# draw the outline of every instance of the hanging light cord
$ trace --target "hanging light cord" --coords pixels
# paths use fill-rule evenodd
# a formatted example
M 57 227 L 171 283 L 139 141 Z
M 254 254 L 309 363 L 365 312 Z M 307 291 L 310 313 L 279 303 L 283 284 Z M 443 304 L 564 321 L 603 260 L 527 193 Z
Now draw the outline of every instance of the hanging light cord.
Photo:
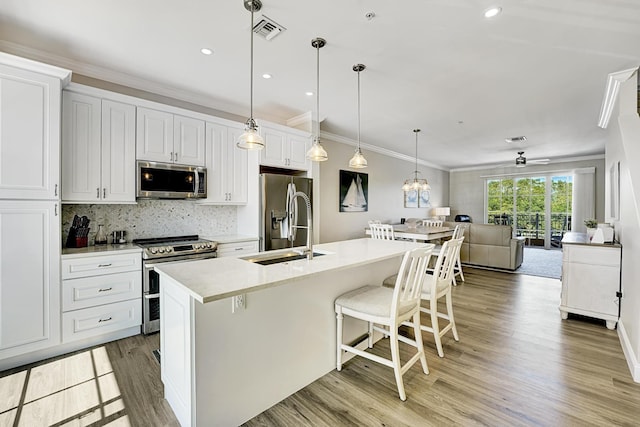
M 418 171 L 417 167 L 418 161 L 418 133 L 419 131 L 415 130 L 417 131 L 414 131 L 416 136 L 415 149 L 415 164 L 414 177 L 414 181 L 417 182 L 417 177 Z
M 250 122 L 253 122 L 253 63 L 254 41 L 253 35 L 254 21 L 254 14 L 255 6 L 253 2 L 251 2 L 251 19 L 250 38 L 251 36 L 250 43 L 250 56 L 251 54 L 250 66 Z
M 316 140 L 319 144 L 320 136 L 320 129 L 319 106 L 319 89 L 320 85 L 319 83 L 320 77 L 319 54 L 320 47 L 320 43 L 319 41 L 316 45 L 317 57 L 317 78 L 316 101 L 316 105 L 317 125 L 317 129 Z
M 360 152 L 360 70 L 359 68 L 357 73 L 358 89 L 357 105 L 358 109 L 358 135 L 357 133 L 358 141 L 358 146 L 357 151 Z

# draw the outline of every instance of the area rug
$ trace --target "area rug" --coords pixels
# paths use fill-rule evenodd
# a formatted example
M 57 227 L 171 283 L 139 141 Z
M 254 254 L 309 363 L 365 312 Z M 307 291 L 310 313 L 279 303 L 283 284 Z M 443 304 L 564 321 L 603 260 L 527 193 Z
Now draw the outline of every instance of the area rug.
M 514 273 L 560 279 L 561 275 L 562 257 L 562 251 L 558 249 L 550 249 L 548 250 L 541 248 L 524 247 L 523 263 Z

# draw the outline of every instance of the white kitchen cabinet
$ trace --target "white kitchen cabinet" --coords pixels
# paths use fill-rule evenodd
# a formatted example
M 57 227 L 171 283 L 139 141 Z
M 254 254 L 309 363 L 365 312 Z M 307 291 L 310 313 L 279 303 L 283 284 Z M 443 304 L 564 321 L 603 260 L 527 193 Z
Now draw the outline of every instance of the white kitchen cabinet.
M 44 199 L 57 200 L 59 196 L 60 152 L 60 119 L 61 89 L 70 76 L 69 71 L 26 60 L 0 52 L 0 199 Z
M 73 92 L 65 91 L 63 95 L 62 184 L 62 198 L 64 202 L 85 203 L 135 203 L 135 121 L 136 113 L 135 106 Z
M 309 164 L 306 158 L 306 153 L 309 146 L 309 138 L 300 136 L 292 132 L 291 133 L 263 126 L 261 132 L 265 142 L 265 146 L 261 153 L 261 157 L 260 164 L 267 166 L 301 170 L 308 170 Z
M 140 332 L 139 328 L 142 322 L 142 285 L 141 256 L 139 252 L 119 254 L 98 253 L 77 255 L 70 257 L 65 256 L 62 262 L 62 342 L 66 343 L 82 339 L 92 338 L 105 334 L 127 329 L 131 329 L 133 334 Z
M 138 160 L 183 164 L 195 166 L 205 166 L 205 121 L 157 110 L 141 107 L 137 107 L 137 129 L 136 156 Z
M 241 205 L 248 203 L 248 155 L 246 150 L 238 149 L 235 142 L 243 131 L 240 127 L 235 128 L 213 123 L 206 122 L 206 164 L 208 177 L 207 184 L 207 198 L 200 202 L 207 203 L 234 205 Z
M 568 243 L 563 240 L 562 289 L 560 310 L 563 319 L 568 318 L 568 313 L 572 313 L 605 320 L 607 328 L 614 329 L 619 317 L 619 299 L 620 283 L 621 247 L 618 243 L 613 245 L 585 244 L 576 244 Z
M 0 360 L 54 346 L 60 343 L 60 228 L 59 205 L 54 201 L 0 201 L 0 300 Z
M 217 255 L 219 257 L 238 257 L 250 254 L 259 252 L 259 242 L 256 238 L 255 240 L 239 241 L 238 242 L 220 243 L 218 244 Z

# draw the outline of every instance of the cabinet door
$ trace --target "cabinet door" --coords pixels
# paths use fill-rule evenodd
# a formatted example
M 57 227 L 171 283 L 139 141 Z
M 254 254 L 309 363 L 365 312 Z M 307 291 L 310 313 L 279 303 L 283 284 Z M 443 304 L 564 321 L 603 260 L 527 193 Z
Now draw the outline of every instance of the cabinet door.
M 63 97 L 62 116 L 63 114 L 62 133 L 62 200 L 67 201 L 100 201 L 102 196 L 101 181 L 100 174 L 101 170 L 100 161 L 101 103 L 100 99 L 85 95 L 65 91 Z
M 228 198 L 226 183 L 227 178 L 226 169 L 226 163 L 224 159 L 228 135 L 228 131 L 226 126 L 210 123 L 206 123 L 206 154 L 207 180 L 207 198 L 202 202 L 209 203 L 226 203 Z
M 288 139 L 289 143 L 289 167 L 296 169 L 304 170 L 308 170 L 308 162 L 306 158 L 306 153 L 308 149 L 308 144 L 309 140 L 301 137 L 295 136 L 290 135 Z
M 59 196 L 60 163 L 61 82 L 57 78 L 0 64 L 0 198 L 11 199 L 42 199 L 57 200 Z
M 206 123 L 206 156 L 207 160 L 206 164 L 208 176 L 207 187 L 207 198 L 203 203 L 228 204 L 246 204 L 248 197 L 248 179 L 247 175 L 248 167 L 248 155 L 246 150 L 236 148 L 235 141 L 243 131 L 241 129 L 229 128 L 225 126 L 212 123 Z
M 227 175 L 227 190 L 229 194 L 229 201 L 233 204 L 246 204 L 248 201 L 248 154 L 247 150 L 240 149 L 236 147 L 236 141 L 243 132 L 243 129 L 229 128 L 228 133 L 229 137 L 226 146 L 226 156 L 228 168 Z
M 59 207 L 56 201 L 0 201 L 0 359 L 14 356 L 56 345 L 60 342 L 60 220 L 57 214 Z
M 137 159 L 142 160 L 162 162 L 173 162 L 174 157 L 173 140 L 174 135 L 173 130 L 173 114 L 161 111 L 138 107 L 137 109 L 136 154 Z
M 174 154 L 173 161 L 177 163 L 190 165 L 205 166 L 205 121 L 187 117 L 176 115 L 174 117 Z
M 286 150 L 288 145 L 286 133 L 264 127 L 262 129 L 262 135 L 266 146 L 261 151 L 261 157 L 260 164 L 265 165 L 279 167 L 288 167 L 287 162 Z
M 101 194 L 103 201 L 110 203 L 123 202 L 135 202 L 136 157 L 135 148 L 135 125 L 136 109 L 132 105 L 106 100 L 102 100 L 102 150 L 101 161 L 102 165 Z

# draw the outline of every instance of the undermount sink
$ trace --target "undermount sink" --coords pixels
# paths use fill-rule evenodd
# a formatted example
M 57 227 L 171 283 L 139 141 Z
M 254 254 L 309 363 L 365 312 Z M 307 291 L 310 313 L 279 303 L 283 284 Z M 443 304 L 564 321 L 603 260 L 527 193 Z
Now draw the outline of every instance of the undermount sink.
M 299 260 L 308 258 L 306 254 L 301 254 L 300 251 L 289 250 L 284 252 L 280 251 L 274 252 L 270 251 L 247 257 L 241 257 L 240 259 L 263 265 L 268 265 L 292 261 Z M 326 253 L 313 251 L 313 256 L 315 257 L 325 255 Z

